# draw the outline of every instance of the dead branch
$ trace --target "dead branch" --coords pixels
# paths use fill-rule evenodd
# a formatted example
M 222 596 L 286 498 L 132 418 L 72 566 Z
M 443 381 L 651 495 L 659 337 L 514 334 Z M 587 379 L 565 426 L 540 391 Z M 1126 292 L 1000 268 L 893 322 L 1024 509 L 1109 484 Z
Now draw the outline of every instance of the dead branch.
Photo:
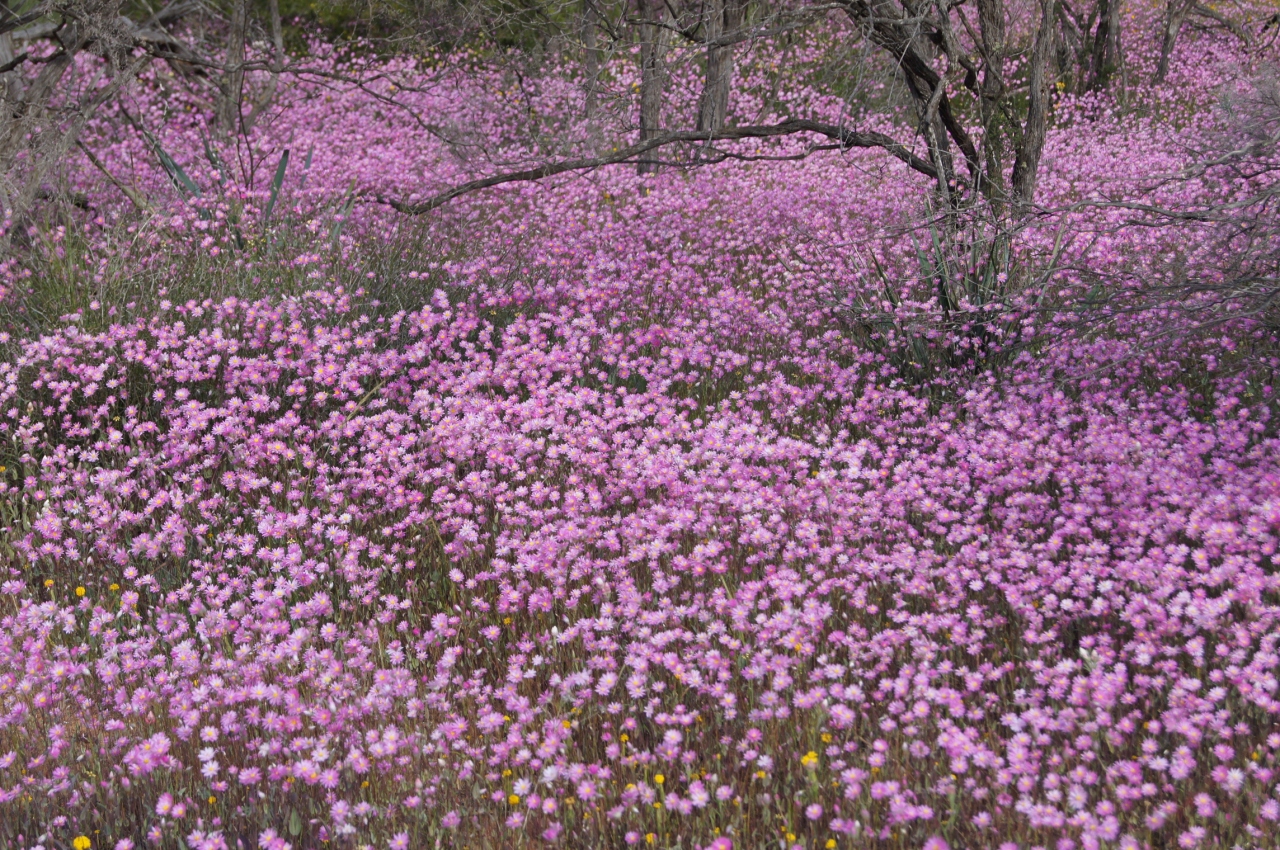
M 845 128 L 804 119 L 793 119 L 780 124 L 724 128 L 714 131 L 684 131 L 666 132 L 602 156 L 576 159 L 546 164 L 533 168 L 473 180 L 419 202 L 412 203 L 376 194 L 371 196 L 377 201 L 408 215 L 419 215 L 438 208 L 461 196 L 508 183 L 536 181 L 567 172 L 591 170 L 608 165 L 637 162 L 645 153 L 679 143 L 706 143 L 757 138 L 773 138 L 801 133 L 813 133 L 835 140 L 841 149 L 858 148 L 881 148 L 919 173 L 936 181 L 938 173 L 933 165 L 887 135 L 877 132 L 858 132 Z
M 76 144 L 88 159 L 115 187 L 119 189 L 138 210 L 145 213 L 152 212 L 151 205 L 136 190 L 124 183 L 109 171 L 103 162 L 81 141 L 77 139 Z

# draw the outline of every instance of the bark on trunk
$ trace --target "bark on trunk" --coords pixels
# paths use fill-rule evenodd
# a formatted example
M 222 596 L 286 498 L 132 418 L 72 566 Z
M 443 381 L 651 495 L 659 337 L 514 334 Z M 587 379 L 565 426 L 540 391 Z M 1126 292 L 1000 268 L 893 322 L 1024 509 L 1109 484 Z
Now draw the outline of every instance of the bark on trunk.
M 640 134 L 640 141 L 644 142 L 658 135 L 662 129 L 661 115 L 667 79 L 665 58 L 670 39 L 669 14 L 664 0 L 640 0 L 641 17 L 642 21 L 640 29 L 641 47 Z M 656 163 L 642 160 L 637 166 L 638 174 L 650 173 L 656 170 Z
M 598 43 L 598 23 L 594 0 L 582 0 L 581 13 L 581 35 L 584 51 L 584 74 L 585 78 L 584 107 L 585 117 L 589 119 L 594 116 L 598 103 L 598 90 L 601 59 Z
M 1119 12 L 1121 0 L 1100 0 L 1098 11 L 1098 23 L 1093 46 L 1091 90 L 1100 90 L 1108 88 L 1115 74 L 1122 69 L 1121 37 Z
M 720 40 L 730 38 L 741 28 L 745 15 L 742 0 L 707 0 L 704 24 L 704 34 L 707 41 L 706 72 L 703 90 L 700 98 L 697 129 L 702 130 L 717 130 L 724 126 L 728 112 L 734 66 L 734 50 L 732 45 L 716 43 Z
M 978 14 L 983 53 L 986 59 L 980 85 L 981 120 L 984 129 L 983 138 L 984 165 L 987 179 L 987 196 L 996 206 L 997 215 L 1001 215 L 1005 202 L 1004 166 L 1006 154 L 1005 141 L 1005 119 L 999 104 L 1004 95 L 1004 80 L 1007 43 L 1006 11 L 1002 0 L 978 0 Z
M 20 71 L 14 69 L 0 75 L 0 101 L 7 103 L 15 102 L 20 95 L 21 89 Z M 0 35 L 0 66 L 8 66 L 16 57 L 14 51 L 12 32 L 7 32 Z
M 1029 71 L 1029 94 L 1027 115 L 1011 176 L 1012 199 L 1015 217 L 1025 217 L 1031 210 L 1046 136 L 1054 83 L 1053 77 L 1049 72 L 1050 62 L 1054 54 L 1055 31 L 1054 20 L 1054 0 L 1040 0 L 1041 16 L 1033 47 Z
M 244 76 L 245 47 L 248 13 L 248 0 L 235 0 L 232 13 L 226 62 L 227 70 L 222 81 L 222 94 L 219 104 L 219 122 L 224 132 L 231 134 L 239 132 L 242 128 L 241 104 Z
M 285 54 L 282 23 L 279 8 L 279 0 L 268 0 L 268 11 L 272 32 L 273 50 L 270 76 L 265 87 L 255 100 L 249 116 L 243 119 L 245 133 L 249 132 L 274 101 L 279 84 L 279 78 L 284 66 Z

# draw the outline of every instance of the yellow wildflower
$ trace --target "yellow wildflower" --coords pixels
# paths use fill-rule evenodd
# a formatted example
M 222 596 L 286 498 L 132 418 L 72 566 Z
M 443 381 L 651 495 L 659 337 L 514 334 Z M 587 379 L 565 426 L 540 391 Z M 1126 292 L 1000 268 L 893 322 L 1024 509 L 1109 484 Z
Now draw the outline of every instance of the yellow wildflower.
M 509 805 L 513 806 L 517 805 L 520 801 L 520 797 L 515 794 L 510 794 L 507 800 Z
M 83 597 L 86 593 L 86 588 L 82 586 L 78 586 L 75 590 L 76 597 Z
M 801 764 L 806 767 L 815 766 L 818 760 L 818 756 L 816 752 L 811 750 L 801 758 Z
M 91 846 L 91 841 L 86 835 L 80 835 L 75 838 L 72 843 L 74 850 L 88 850 Z

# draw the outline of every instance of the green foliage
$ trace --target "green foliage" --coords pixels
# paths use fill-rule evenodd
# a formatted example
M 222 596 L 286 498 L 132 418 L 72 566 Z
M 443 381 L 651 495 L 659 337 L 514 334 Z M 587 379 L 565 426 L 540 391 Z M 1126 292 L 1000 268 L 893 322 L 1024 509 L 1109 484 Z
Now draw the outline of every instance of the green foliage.
M 287 27 L 287 40 L 292 49 L 302 48 L 305 38 L 319 29 L 330 38 L 364 38 L 397 43 L 418 42 L 447 49 L 484 42 L 504 48 L 538 49 L 557 34 L 576 31 L 580 4 L 571 0 L 481 0 L 475 3 L 456 0 L 280 0 L 280 10 Z M 264 15 L 267 0 L 255 0 Z

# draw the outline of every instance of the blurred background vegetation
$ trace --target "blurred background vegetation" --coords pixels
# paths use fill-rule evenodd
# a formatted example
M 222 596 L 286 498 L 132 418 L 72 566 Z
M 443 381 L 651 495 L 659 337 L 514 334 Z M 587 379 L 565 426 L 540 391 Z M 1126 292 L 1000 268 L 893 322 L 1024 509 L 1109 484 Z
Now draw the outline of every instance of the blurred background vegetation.
M 319 34 L 329 39 L 403 43 L 412 41 L 446 50 L 484 42 L 496 47 L 532 49 L 545 45 L 547 38 L 576 29 L 581 4 L 569 0 L 379 0 L 279 0 L 279 9 L 285 25 L 286 42 L 291 52 L 305 51 L 307 42 Z M 255 17 L 266 20 L 268 0 L 255 0 Z

